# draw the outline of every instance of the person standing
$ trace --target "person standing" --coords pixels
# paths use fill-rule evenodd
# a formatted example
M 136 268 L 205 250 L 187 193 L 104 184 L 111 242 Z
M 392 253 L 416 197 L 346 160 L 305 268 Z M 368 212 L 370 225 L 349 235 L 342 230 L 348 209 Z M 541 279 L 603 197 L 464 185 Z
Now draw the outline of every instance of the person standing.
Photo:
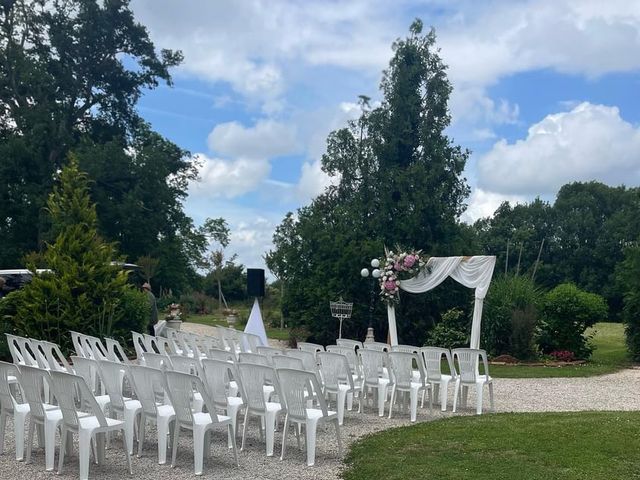
M 150 321 L 148 327 L 148 331 L 150 335 L 155 336 L 155 326 L 158 322 L 158 314 L 157 301 L 152 291 L 149 283 L 145 282 L 142 286 L 142 289 L 146 292 L 150 305 Z

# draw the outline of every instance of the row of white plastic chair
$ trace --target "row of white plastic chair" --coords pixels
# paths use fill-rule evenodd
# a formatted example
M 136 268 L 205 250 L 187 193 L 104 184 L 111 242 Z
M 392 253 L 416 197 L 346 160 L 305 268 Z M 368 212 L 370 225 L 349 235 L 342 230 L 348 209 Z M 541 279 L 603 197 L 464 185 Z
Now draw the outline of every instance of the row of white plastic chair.
M 414 364 L 422 364 L 426 375 L 426 382 L 433 385 L 434 393 L 439 399 L 442 411 L 446 411 L 447 405 L 449 384 L 453 381 L 454 389 L 453 411 L 456 411 L 459 397 L 463 406 L 466 406 L 469 387 L 475 387 L 476 393 L 476 414 L 482 414 L 482 393 L 484 385 L 488 385 L 491 409 L 494 410 L 493 389 L 493 383 L 489 373 L 487 357 L 484 350 L 463 348 L 451 350 L 438 347 L 419 347 L 408 345 L 391 346 L 385 343 L 375 342 L 363 342 L 347 339 L 338 339 L 335 346 L 326 346 L 327 351 L 341 353 L 347 357 L 352 370 L 356 374 L 362 367 L 357 351 L 371 350 L 381 352 L 401 352 L 417 354 L 419 359 Z M 315 352 L 324 351 L 324 346 L 317 344 L 300 342 L 297 347 L 304 351 Z M 444 359 L 448 367 L 448 372 L 442 372 L 442 363 Z M 481 361 L 485 374 L 479 375 L 479 365 Z M 414 379 L 419 379 L 419 372 L 414 371 Z M 459 375 L 456 369 L 456 363 L 461 371 Z M 387 367 L 386 362 L 383 368 Z

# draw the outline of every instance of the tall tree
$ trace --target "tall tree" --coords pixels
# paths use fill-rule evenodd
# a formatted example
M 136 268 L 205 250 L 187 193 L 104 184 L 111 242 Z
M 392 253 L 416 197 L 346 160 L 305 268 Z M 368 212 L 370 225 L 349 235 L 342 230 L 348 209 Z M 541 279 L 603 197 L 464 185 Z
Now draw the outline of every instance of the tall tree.
M 132 260 L 143 255 L 151 255 L 161 259 L 158 276 L 168 282 L 185 282 L 189 264 L 202 248 L 203 238 L 195 237 L 192 223 L 182 210 L 181 201 L 185 196 L 186 183 L 197 174 L 186 153 L 150 129 L 138 116 L 135 105 L 143 91 L 155 87 L 162 81 L 171 84 L 169 69 L 182 61 L 182 53 L 169 50 L 156 51 L 145 27 L 136 22 L 127 0 L 8 0 L 0 3 L 0 166 L 0 233 L 4 247 L 0 252 L 0 266 L 17 267 L 26 252 L 36 249 L 52 237 L 44 206 L 56 173 L 61 169 L 70 150 L 77 151 L 81 167 L 92 176 L 91 191 L 97 202 L 101 234 L 121 243 L 122 251 Z
M 430 254 L 459 253 L 468 234 L 464 234 L 457 220 L 469 190 L 461 176 L 468 154 L 443 134 L 450 121 L 447 103 L 452 89 L 445 72 L 446 68 L 436 49 L 434 32 L 422 33 L 423 23 L 417 19 L 411 26 L 409 36 L 393 43 L 394 55 L 383 77 L 381 87 L 383 98 L 380 108 L 370 109 L 367 97 L 360 97 L 361 117 L 345 128 L 331 133 L 327 140 L 327 151 L 322 160 L 323 170 L 338 180 L 309 205 L 298 210 L 297 219 L 290 213 L 277 229 L 274 238 L 275 249 L 268 254 L 269 266 L 278 270 L 279 278 L 287 283 L 283 307 L 291 324 L 306 325 L 318 341 L 330 341 L 336 337 L 337 327 L 330 319 L 328 302 L 341 296 L 354 302 L 354 320 L 345 325 L 346 335 L 362 336 L 367 326 L 372 286 L 359 277 L 359 271 L 371 258 L 381 256 L 385 245 L 393 247 L 397 244 L 423 249 Z M 457 301 L 449 289 L 450 295 L 431 296 L 428 308 L 424 299 L 403 298 L 399 314 L 401 338 L 425 337 L 429 325 L 434 323 L 439 310 Z M 382 304 L 374 302 L 375 325 L 380 339 L 387 339 Z

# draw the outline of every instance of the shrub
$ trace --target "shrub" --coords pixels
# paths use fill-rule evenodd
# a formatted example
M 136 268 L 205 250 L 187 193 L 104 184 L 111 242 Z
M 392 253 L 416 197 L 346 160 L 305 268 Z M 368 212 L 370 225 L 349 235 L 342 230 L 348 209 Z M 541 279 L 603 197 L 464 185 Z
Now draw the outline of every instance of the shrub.
M 616 273 L 617 281 L 620 286 L 623 293 L 623 306 L 622 317 L 625 324 L 626 343 L 634 361 L 640 361 L 640 246 L 635 246 L 625 250 L 625 260 L 620 264 Z
M 505 275 L 497 277 L 493 280 L 484 303 L 481 336 L 481 346 L 492 356 L 510 354 L 514 356 L 525 355 L 517 358 L 528 358 L 531 354 L 530 349 L 534 341 L 534 334 L 537 322 L 537 312 L 542 296 L 542 292 L 529 277 Z M 526 314 L 515 312 L 527 312 Z M 512 344 L 515 340 L 517 345 Z
M 557 351 L 554 351 L 549 354 L 550 356 L 559 361 L 569 362 L 575 360 L 575 356 L 573 352 L 565 350 L 561 350 Z
M 537 357 L 537 351 L 535 341 L 535 337 L 537 321 L 536 312 L 534 307 L 530 305 L 523 310 L 517 309 L 512 312 L 510 345 L 511 355 L 519 359 L 527 360 Z
M 608 315 L 607 305 L 603 297 L 599 295 L 583 291 L 573 284 L 567 283 L 557 286 L 544 296 L 541 312 L 543 319 L 539 341 L 540 346 L 545 354 L 553 351 L 566 350 L 574 353 L 577 358 L 588 358 L 593 350 L 589 343 L 589 339 L 585 334 L 586 329 L 597 322 L 606 320 Z
M 428 334 L 425 345 L 432 346 L 436 346 L 450 349 L 464 347 L 468 345 L 469 341 L 468 326 L 468 322 L 465 318 L 463 312 L 459 309 L 454 308 L 449 310 L 443 314 L 441 322 L 431 329 Z

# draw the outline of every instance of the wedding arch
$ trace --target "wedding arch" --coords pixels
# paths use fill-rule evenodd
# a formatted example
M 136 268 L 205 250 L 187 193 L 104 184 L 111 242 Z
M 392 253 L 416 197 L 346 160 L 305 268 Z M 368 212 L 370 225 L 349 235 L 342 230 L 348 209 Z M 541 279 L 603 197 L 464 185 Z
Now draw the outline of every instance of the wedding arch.
M 470 348 L 479 348 L 480 340 L 480 333 L 483 305 L 492 277 L 496 260 L 496 256 L 456 256 L 454 257 L 430 257 L 426 264 L 428 266 L 412 278 L 400 281 L 400 289 L 410 293 L 424 293 L 434 288 L 443 282 L 446 278 L 450 277 L 467 287 L 475 289 L 475 299 L 470 342 Z M 388 313 L 389 334 L 391 345 L 397 345 L 398 341 L 396 324 L 395 309 L 393 303 L 388 303 L 387 313 Z

